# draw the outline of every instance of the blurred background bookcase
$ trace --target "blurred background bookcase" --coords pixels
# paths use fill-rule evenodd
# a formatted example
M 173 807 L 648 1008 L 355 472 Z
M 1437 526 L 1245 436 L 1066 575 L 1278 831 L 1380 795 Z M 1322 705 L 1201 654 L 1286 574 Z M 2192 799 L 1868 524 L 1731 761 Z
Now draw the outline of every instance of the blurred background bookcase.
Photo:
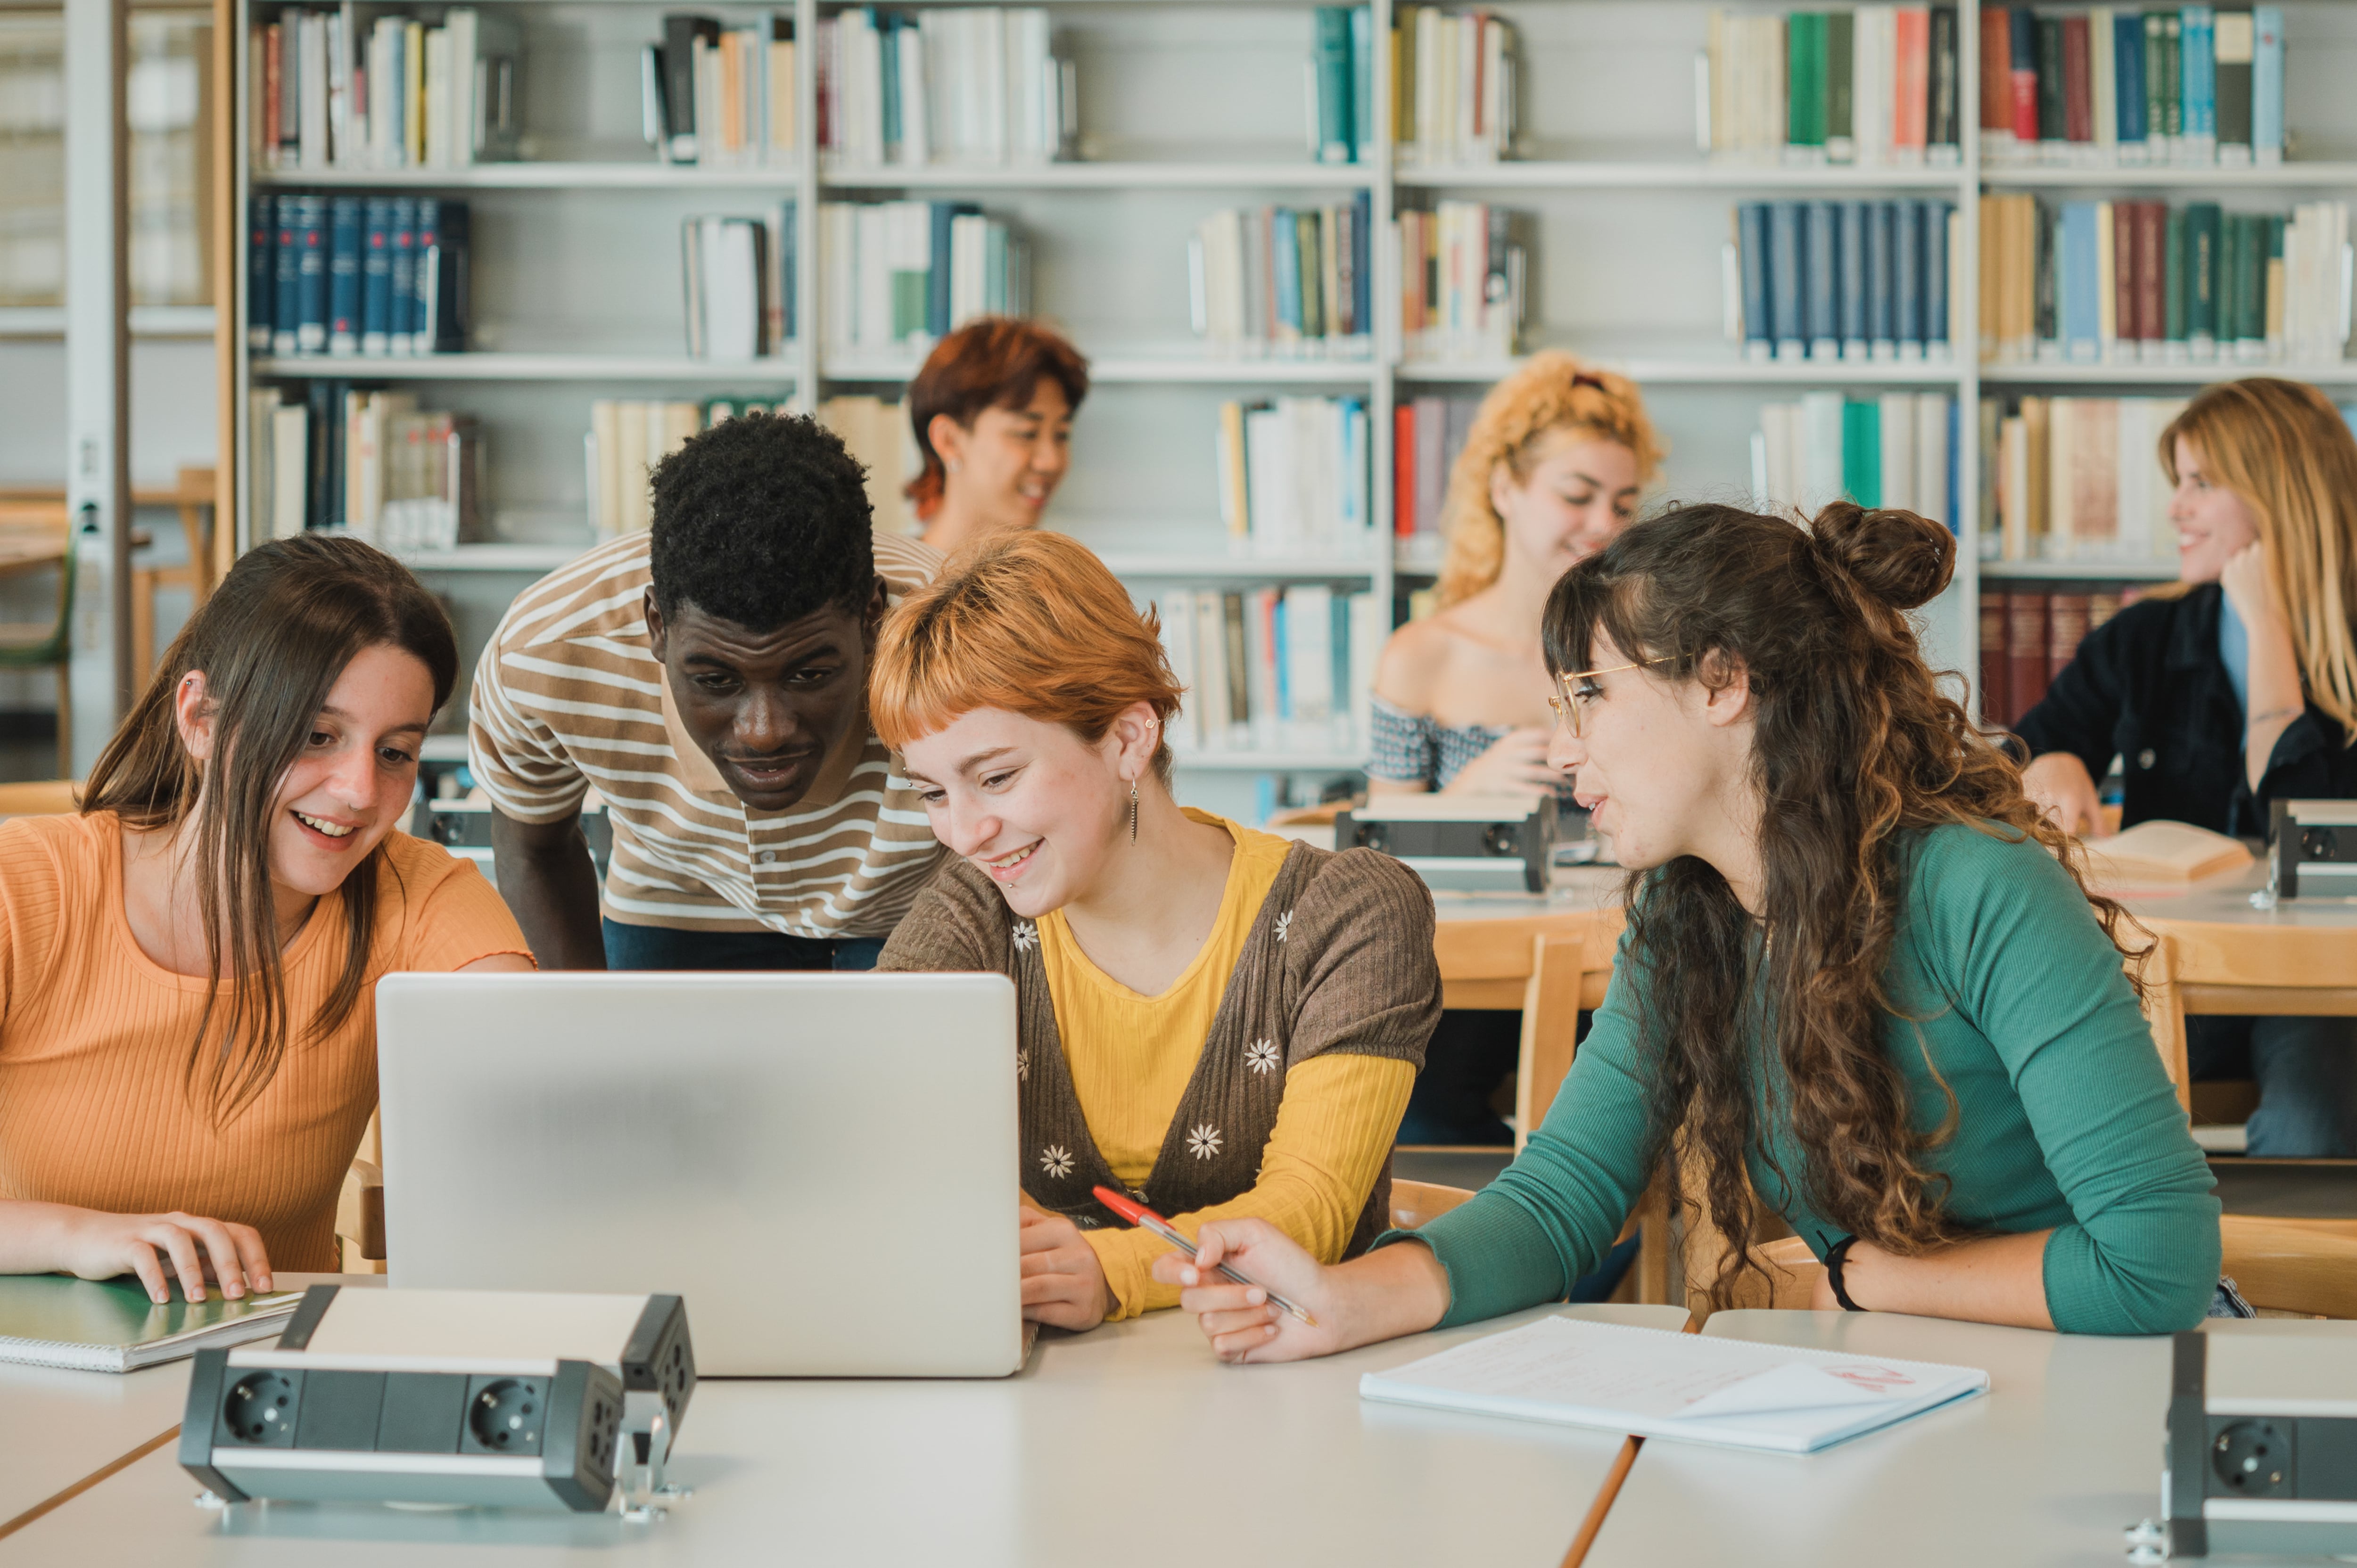
M 813 406 L 844 392 L 897 397 L 914 357 L 834 354 L 808 325 L 825 319 L 814 214 L 819 202 L 916 196 L 971 199 L 1019 231 L 1032 249 L 1034 313 L 1069 332 L 1092 360 L 1094 388 L 1075 429 L 1073 468 L 1049 517 L 1101 552 L 1143 601 L 1171 588 L 1306 582 L 1372 592 L 1400 618 L 1434 564 L 1392 553 L 1393 410 L 1416 395 L 1478 395 L 1512 360 L 1410 359 L 1384 299 L 1397 298 L 1396 255 L 1382 242 L 1395 211 L 1453 198 L 1513 209 L 1529 257 L 1524 350 L 1561 346 L 1634 375 L 1672 448 L 1652 499 L 1749 499 L 1760 405 L 1813 392 L 1938 391 L 1958 407 L 1956 583 L 1921 616 L 1928 653 L 1943 669 L 1977 671 L 1980 579 L 2122 578 L 2169 568 L 1981 560 L 1984 476 L 1974 419 L 1983 397 L 2050 391 L 2138 394 L 2268 366 L 1978 363 L 1979 196 L 2022 189 L 2057 199 L 2200 190 L 2232 208 L 2280 211 L 2294 198 L 2357 186 L 2357 6 L 2318 0 L 2287 5 L 2291 156 L 2267 169 L 2073 168 L 1985 165 L 1979 134 L 1981 29 L 1961 7 L 1959 157 L 1949 166 L 1859 166 L 1713 160 L 1696 151 L 1696 65 L 1713 15 L 1782 16 L 1788 8 L 1669 0 L 1509 0 L 1484 8 L 1511 24 L 1518 48 L 1519 138 L 1497 164 L 1433 166 L 1395 156 L 1389 94 L 1379 90 L 1371 158 L 1320 164 L 1305 148 L 1303 71 L 1313 49 L 1313 8 L 1263 0 L 1077 0 L 1049 5 L 1055 51 L 1078 69 L 1080 160 L 1028 167 L 822 168 L 814 136 L 817 0 L 785 7 L 668 6 L 630 0 L 485 0 L 522 32 L 522 157 L 517 162 L 401 171 L 255 170 L 241 154 L 226 209 L 242 216 L 253 191 L 436 193 L 466 198 L 473 213 L 475 351 L 405 360 L 285 360 L 238 352 L 234 404 L 243 452 L 249 389 L 342 376 L 471 413 L 485 433 L 488 542 L 414 559 L 452 607 L 469 660 L 515 592 L 592 543 L 581 440 L 595 398 L 732 398 Z M 1726 334 L 1724 252 L 1739 200 L 1889 197 L 1954 204 L 1953 354 L 1943 360 L 1754 362 Z M 1187 242 L 1205 215 L 1223 206 L 1346 202 L 1364 191 L 1372 215 L 1375 334 L 1365 359 L 1232 359 L 1209 353 L 1191 334 Z M 1220 519 L 1215 440 L 1221 402 L 1297 392 L 1364 398 L 1370 415 L 1376 537 L 1356 560 L 1265 560 L 1232 554 Z M 790 14 L 798 41 L 794 160 L 741 170 L 664 165 L 640 137 L 640 51 L 675 8 L 741 22 Z M 768 215 L 791 199 L 799 227 L 795 337 L 754 364 L 684 357 L 679 225 L 690 214 Z M 1182 798 L 1247 816 L 1351 775 L 1361 755 L 1263 753 L 1194 756 L 1182 766 Z M 1391 0 L 1373 4 L 1374 81 L 1390 80 Z M 2285 370 L 2326 384 L 2357 384 L 2357 365 Z M 248 309 L 242 276 L 226 284 L 240 342 Z M 239 537 L 252 539 L 250 475 L 239 474 Z M 235 34 L 280 8 L 237 0 Z M 239 49 L 237 125 L 253 91 Z

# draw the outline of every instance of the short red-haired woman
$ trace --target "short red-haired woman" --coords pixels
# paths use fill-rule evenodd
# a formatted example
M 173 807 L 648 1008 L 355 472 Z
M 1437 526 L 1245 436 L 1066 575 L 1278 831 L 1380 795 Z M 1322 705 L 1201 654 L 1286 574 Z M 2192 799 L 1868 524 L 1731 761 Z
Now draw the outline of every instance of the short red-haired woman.
M 1029 532 L 985 542 L 892 611 L 878 638 L 868 699 L 877 731 L 898 753 L 953 855 L 886 944 L 878 970 L 1006 972 L 1017 985 L 1025 1316 L 1072 1330 L 1177 1304 L 1178 1291 L 1148 1274 L 1166 1244 L 1121 1222 L 1091 1195 L 1098 1184 L 1132 1193 L 1190 1235 L 1210 1218 L 1260 1217 L 1326 1261 L 1358 1255 L 1387 1227 L 1390 1149 L 1440 1004 L 1432 903 L 1421 882 L 1395 861 L 1371 851 L 1319 852 L 1174 803 L 1164 732 L 1180 700 L 1154 626 L 1101 561 L 1067 536 Z
M 923 467 L 905 489 L 923 526 L 923 541 L 947 554 L 983 536 L 1034 529 L 1069 468 L 1071 423 L 1088 390 L 1088 363 L 1071 343 L 1050 329 L 1026 320 L 992 317 L 974 319 L 949 333 L 934 347 L 908 390 L 908 404 Z

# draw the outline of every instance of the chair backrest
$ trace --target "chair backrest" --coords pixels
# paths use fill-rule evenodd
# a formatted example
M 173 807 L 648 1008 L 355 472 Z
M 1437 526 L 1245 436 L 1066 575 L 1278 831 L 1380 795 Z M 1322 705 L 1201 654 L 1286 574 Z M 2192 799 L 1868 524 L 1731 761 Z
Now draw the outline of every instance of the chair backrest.
M 1394 1229 L 1413 1230 L 1464 1203 L 1475 1195 L 1470 1190 L 1450 1186 L 1394 1178 L 1391 1187 L 1391 1224 Z
M 23 815 L 70 814 L 78 810 L 77 784 L 70 780 L 59 779 L 25 782 L 0 783 L 0 818 Z
M 2244 1299 L 2256 1308 L 2336 1318 L 2357 1318 L 2357 1239 L 2344 1230 L 2275 1218 L 2232 1214 L 2222 1216 L 2222 1271 L 2234 1281 Z
M 1806 1310 L 1813 1306 L 1816 1283 L 1825 1271 L 1803 1238 L 1787 1237 L 1749 1248 L 1750 1261 L 1760 1265 L 1758 1270 L 1748 1268 L 1735 1280 L 1732 1307 Z M 1708 1282 L 1688 1279 L 1689 1309 L 1706 1319 L 1710 1307 L 1701 1295 Z

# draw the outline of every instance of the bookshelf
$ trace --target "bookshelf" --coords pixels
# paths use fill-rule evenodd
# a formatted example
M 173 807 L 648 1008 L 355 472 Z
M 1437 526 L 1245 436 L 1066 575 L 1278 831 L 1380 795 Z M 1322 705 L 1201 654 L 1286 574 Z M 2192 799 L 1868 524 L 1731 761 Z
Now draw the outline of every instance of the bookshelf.
M 1392 410 L 1416 394 L 1471 395 L 1512 368 L 1504 359 L 1411 359 L 1384 311 L 1365 358 L 1252 359 L 1211 355 L 1189 333 L 1186 239 L 1213 208 L 1368 198 L 1378 242 L 1396 211 L 1446 199 L 1493 201 L 1526 216 L 1532 308 L 1523 348 L 1566 347 L 1635 376 L 1673 448 L 1655 499 L 1745 499 L 1760 405 L 1809 391 L 1944 392 L 1960 409 L 1958 579 L 1921 617 L 1928 654 L 1943 668 L 1976 671 L 1980 577 L 2125 582 L 2168 575 L 2166 564 L 1981 561 L 1982 472 L 1974 417 L 1983 396 L 2041 388 L 2147 393 L 2275 371 L 2357 388 L 2357 362 L 2318 366 L 1977 363 L 1978 199 L 2021 188 L 2079 200 L 2109 192 L 2196 193 L 2260 209 L 2357 187 L 2357 160 L 2298 158 L 2357 150 L 2357 122 L 2335 85 L 2357 61 L 2357 8 L 2312 0 L 2287 5 L 2291 162 L 2244 169 L 1985 166 L 1978 138 L 1980 6 L 1961 7 L 1959 158 L 1950 166 L 1861 167 L 1709 160 L 1695 153 L 1694 66 L 1714 7 L 1704 0 L 1503 0 L 1489 7 L 1517 31 L 1523 156 L 1496 165 L 1419 166 L 1394 156 L 1389 96 L 1379 91 L 1373 158 L 1355 165 L 1311 163 L 1302 148 L 1302 66 L 1311 51 L 1311 8 L 1282 0 L 1060 0 L 1049 7 L 1058 51 L 1077 62 L 1082 159 L 1040 166 L 823 168 L 813 145 L 813 50 L 798 48 L 799 153 L 787 164 L 730 170 L 663 165 L 639 140 L 638 51 L 670 7 L 631 0 L 483 0 L 523 28 L 525 160 L 448 170 L 257 172 L 236 159 L 235 211 L 255 189 L 463 194 L 476 212 L 478 352 L 411 360 L 242 358 L 237 369 L 240 422 L 248 389 L 330 374 L 410 388 L 476 414 L 487 431 L 490 510 L 500 542 L 413 556 L 478 643 L 514 591 L 588 545 L 580 443 L 592 397 L 767 397 L 807 409 L 843 392 L 897 394 L 913 354 L 836 351 L 809 330 L 754 364 L 692 360 L 683 356 L 677 227 L 688 214 L 758 215 L 796 204 L 799 321 L 824 320 L 814 211 L 821 201 L 948 195 L 974 199 L 1031 242 L 1036 307 L 1091 356 L 1093 390 L 1076 429 L 1074 467 L 1049 518 L 1098 549 L 1144 599 L 1167 587 L 1328 582 L 1394 603 L 1431 581 L 1437 562 L 1375 544 L 1363 559 L 1256 559 L 1230 553 L 1219 524 L 1212 436 L 1221 399 L 1323 392 L 1368 402 L 1375 517 L 1392 517 Z M 1735 200 L 1804 198 L 1943 199 L 1957 209 L 1953 357 L 1913 361 L 1754 362 L 1723 335 L 1721 253 Z M 1359 757 L 1288 750 L 1182 758 L 1182 796 L 1248 816 L 1279 776 L 1308 794 Z M 791 14 L 802 41 L 836 5 L 797 0 L 786 5 L 700 7 L 725 19 Z M 1392 0 L 1377 0 L 1375 81 L 1387 81 Z M 1376 243 L 1374 296 L 1396 295 L 1395 258 Z M 278 7 L 236 0 L 237 31 Z M 244 281 L 228 291 L 242 328 Z M 1731 4 L 1743 16 L 1792 8 Z

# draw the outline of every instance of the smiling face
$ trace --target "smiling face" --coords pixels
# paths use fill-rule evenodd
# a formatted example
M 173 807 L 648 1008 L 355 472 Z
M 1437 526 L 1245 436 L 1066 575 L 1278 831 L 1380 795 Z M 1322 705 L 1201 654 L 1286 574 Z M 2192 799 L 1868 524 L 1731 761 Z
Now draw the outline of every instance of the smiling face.
M 418 751 L 434 711 L 434 680 L 425 664 L 413 654 L 390 645 L 375 645 L 352 657 L 329 692 L 296 757 L 281 778 L 274 800 L 268 848 L 271 879 L 282 892 L 313 899 L 334 892 L 408 812 L 415 782 Z M 183 733 L 194 755 L 206 756 L 211 744 L 209 720 L 191 725 L 194 714 L 184 700 Z M 190 676 L 200 693 L 203 678 Z
M 2175 455 L 2176 485 L 2170 499 L 2169 518 L 2178 530 L 2181 581 L 2196 584 L 2218 582 L 2229 559 L 2259 538 L 2257 520 L 2242 498 L 2204 473 L 2199 450 L 2184 436 L 2178 437 Z
M 988 407 L 979 413 L 969 429 L 945 414 L 935 415 L 928 434 L 945 466 L 944 492 L 949 503 L 990 532 L 1035 528 L 1069 467 L 1072 408 L 1057 381 L 1043 375 L 1037 381 L 1028 402 L 1019 408 Z
M 788 811 L 812 789 L 825 757 L 863 718 L 868 657 L 883 607 L 883 585 L 877 580 L 865 615 L 832 604 L 769 632 L 756 632 L 682 602 L 667 622 L 649 593 L 645 611 L 652 650 L 662 665 L 683 726 L 746 806 L 761 811 Z
M 1723 692 L 1716 701 L 1701 681 L 1673 682 L 1641 669 L 1620 669 L 1635 661 L 1599 633 L 1585 669 L 1610 672 L 1565 680 L 1579 713 L 1579 734 L 1559 721 L 1547 749 L 1550 765 L 1575 774 L 1575 795 L 1623 867 L 1655 867 L 1679 856 L 1713 851 L 1730 820 L 1729 797 L 1744 789 L 1750 740 L 1749 720 L 1729 714 L 1744 701 Z
M 1549 584 L 1573 565 L 1604 548 L 1634 520 L 1639 493 L 1637 456 L 1618 442 L 1568 431 L 1543 439 L 1526 478 L 1517 482 L 1511 468 L 1501 463 L 1491 478 L 1491 499 L 1503 523 L 1508 569 L 1534 574 Z
M 917 783 L 936 835 L 949 848 L 989 875 L 1016 914 L 1032 918 L 1090 897 L 1127 832 L 1130 787 L 1116 769 L 1120 743 L 1113 733 L 1092 746 L 1069 727 L 993 708 L 971 711 L 932 734 L 909 743 L 903 754 L 905 771 Z

